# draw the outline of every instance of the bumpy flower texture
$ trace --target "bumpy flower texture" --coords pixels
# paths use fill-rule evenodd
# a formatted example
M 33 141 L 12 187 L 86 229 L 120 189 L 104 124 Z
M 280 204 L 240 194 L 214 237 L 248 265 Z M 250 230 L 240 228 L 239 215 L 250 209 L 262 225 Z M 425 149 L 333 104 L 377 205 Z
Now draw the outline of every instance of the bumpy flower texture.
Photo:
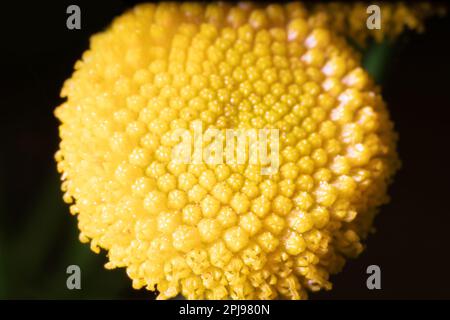
M 181 294 L 189 299 L 305 299 L 308 291 L 332 288 L 328 276 L 341 270 L 347 257 L 356 257 L 363 249 L 362 241 L 372 229 L 372 222 L 379 206 L 387 201 L 386 189 L 399 164 L 396 153 L 396 135 L 380 93 L 360 64 L 360 57 L 343 38 L 311 20 L 302 4 L 256 6 L 249 4 L 162 4 L 142 4 L 115 19 L 107 30 L 92 36 L 89 49 L 76 64 L 73 76 L 65 82 L 61 95 L 67 100 L 54 111 L 60 122 L 60 150 L 56 153 L 57 166 L 63 181 L 64 200 L 70 204 L 70 212 L 78 217 L 81 242 L 89 242 L 93 251 L 106 250 L 109 260 L 105 268 L 125 267 L 134 287 L 158 291 L 162 300 Z M 192 122 L 201 120 L 204 129 L 279 129 L 279 171 L 263 176 L 260 163 L 183 163 L 172 157 L 172 149 L 177 142 L 172 133 L 179 129 L 192 130 Z

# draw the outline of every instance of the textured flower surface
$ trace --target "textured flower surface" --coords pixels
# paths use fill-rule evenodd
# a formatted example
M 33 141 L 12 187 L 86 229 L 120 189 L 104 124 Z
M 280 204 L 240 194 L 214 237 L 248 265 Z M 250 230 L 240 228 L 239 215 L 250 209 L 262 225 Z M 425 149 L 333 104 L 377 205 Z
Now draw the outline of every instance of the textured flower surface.
M 90 243 L 93 251 L 108 250 L 107 268 L 125 267 L 134 287 L 159 291 L 159 298 L 166 299 L 181 294 L 190 299 L 240 299 L 307 298 L 307 292 L 330 288 L 329 275 L 340 271 L 347 257 L 356 257 L 363 249 L 362 240 L 367 236 L 378 207 L 387 201 L 386 188 L 398 165 L 395 147 L 396 137 L 384 103 L 377 88 L 360 65 L 360 59 L 343 38 L 308 20 L 302 4 L 272 5 L 265 6 L 213 4 L 209 5 L 161 3 L 140 5 L 117 18 L 107 30 L 92 37 L 90 48 L 76 64 L 73 76 L 65 82 L 61 95 L 68 99 L 54 111 L 60 122 L 60 149 L 55 156 L 63 182 L 64 200 L 71 204 L 70 211 L 78 217 L 81 241 Z M 177 141 L 172 134 L 178 129 L 192 130 L 193 121 L 201 121 L 204 128 L 228 129 L 267 128 L 279 130 L 279 171 L 270 175 L 261 175 L 261 164 L 237 163 L 205 164 L 181 163 L 171 155 Z

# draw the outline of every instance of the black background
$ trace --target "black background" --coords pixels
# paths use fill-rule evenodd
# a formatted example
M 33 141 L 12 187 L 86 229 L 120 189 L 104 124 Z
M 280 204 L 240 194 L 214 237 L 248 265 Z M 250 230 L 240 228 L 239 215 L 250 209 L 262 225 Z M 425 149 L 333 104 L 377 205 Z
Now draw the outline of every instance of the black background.
M 44 217 L 33 221 L 34 235 L 27 235 L 30 208 L 42 195 L 43 185 L 57 182 L 53 157 L 58 145 L 57 122 L 53 115 L 54 108 L 60 103 L 59 92 L 64 80 L 70 76 L 74 63 L 88 47 L 89 36 L 107 26 L 111 19 L 132 5 L 134 1 L 74 1 L 18 2 L 0 3 L 0 55 L 1 76 L 0 112 L 1 116 L 0 195 L 2 254 L 0 258 L 5 261 L 7 280 L 13 289 L 3 293 L 3 298 L 61 298 L 59 292 L 45 289 L 47 279 L 51 279 L 52 273 L 58 273 L 62 280 L 65 270 L 61 258 L 64 254 L 65 244 L 76 242 L 76 219 L 71 217 L 58 192 L 43 207 L 60 215 L 57 227 L 47 225 L 52 221 Z M 310 295 L 312 299 L 450 299 L 450 257 L 449 253 L 450 201 L 449 111 L 450 105 L 450 18 L 429 20 L 425 34 L 419 35 L 409 31 L 397 41 L 383 84 L 383 94 L 400 137 L 399 150 L 403 165 L 390 189 L 391 203 L 383 207 L 376 221 L 377 233 L 367 240 L 368 249 L 357 259 L 349 261 L 343 272 L 333 277 L 334 290 Z M 154 297 L 151 293 L 133 290 L 123 270 L 109 271 L 101 269 L 105 259 L 101 253 L 90 267 L 99 269 L 96 277 L 102 282 L 101 286 L 89 287 L 89 281 L 84 286 L 84 292 L 75 297 L 111 298 L 108 283 L 116 281 L 127 283 L 113 298 L 137 298 Z M 41 241 L 40 237 L 48 237 L 50 251 L 43 257 L 40 271 L 29 272 L 27 256 L 33 253 L 33 243 Z M 378 264 L 382 271 L 382 290 L 368 291 L 365 282 L 367 265 Z M 82 12 L 82 30 L 71 30 L 66 29 L 66 9 L 69 4 L 79 4 Z M 81 250 L 89 251 L 86 244 Z

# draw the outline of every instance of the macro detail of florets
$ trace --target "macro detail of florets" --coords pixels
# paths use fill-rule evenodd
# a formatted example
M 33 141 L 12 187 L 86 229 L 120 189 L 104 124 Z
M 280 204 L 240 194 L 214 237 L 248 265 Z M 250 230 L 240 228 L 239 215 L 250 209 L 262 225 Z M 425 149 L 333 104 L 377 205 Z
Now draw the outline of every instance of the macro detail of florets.
M 190 299 L 304 299 L 308 292 L 331 288 L 328 275 L 341 271 L 347 257 L 356 257 L 363 249 L 362 242 L 369 232 L 378 207 L 387 201 L 386 188 L 398 165 L 395 148 L 396 136 L 380 93 L 360 64 L 360 57 L 340 36 L 311 22 L 304 15 L 303 6 L 298 4 L 255 6 L 248 4 L 162 4 L 141 4 L 117 18 L 107 30 L 92 37 L 89 49 L 76 64 L 73 76 L 65 82 L 61 95 L 68 99 L 54 111 L 60 122 L 60 149 L 55 156 L 63 181 L 64 200 L 71 204 L 70 211 L 78 217 L 81 241 L 90 243 L 93 251 L 107 250 L 109 260 L 105 268 L 125 267 L 134 287 L 159 291 L 159 298 L 166 299 L 180 294 Z M 176 142 L 172 134 L 179 129 L 192 131 L 195 121 L 201 121 L 204 129 L 279 129 L 279 169 L 270 175 L 261 174 L 261 164 L 207 163 L 181 163 L 171 155 Z

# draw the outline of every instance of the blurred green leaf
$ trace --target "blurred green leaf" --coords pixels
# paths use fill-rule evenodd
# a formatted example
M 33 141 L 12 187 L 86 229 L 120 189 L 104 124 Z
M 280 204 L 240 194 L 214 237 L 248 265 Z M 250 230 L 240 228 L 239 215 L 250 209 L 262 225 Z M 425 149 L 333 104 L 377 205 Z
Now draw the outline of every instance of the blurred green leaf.
M 392 42 L 388 40 L 386 40 L 381 43 L 374 42 L 364 51 L 362 64 L 365 69 L 373 78 L 377 84 L 381 85 L 385 80 L 394 46 Z
M 19 273 L 24 281 L 30 281 L 41 273 L 41 269 L 48 255 L 48 250 L 57 238 L 58 232 L 65 216 L 60 213 L 63 211 L 63 205 L 60 199 L 59 182 L 56 174 L 52 174 L 43 185 L 43 187 L 38 194 L 35 204 L 30 209 L 28 218 L 25 226 L 12 240 L 10 247 L 13 254 L 15 273 Z M 15 282 L 20 279 L 14 278 Z

